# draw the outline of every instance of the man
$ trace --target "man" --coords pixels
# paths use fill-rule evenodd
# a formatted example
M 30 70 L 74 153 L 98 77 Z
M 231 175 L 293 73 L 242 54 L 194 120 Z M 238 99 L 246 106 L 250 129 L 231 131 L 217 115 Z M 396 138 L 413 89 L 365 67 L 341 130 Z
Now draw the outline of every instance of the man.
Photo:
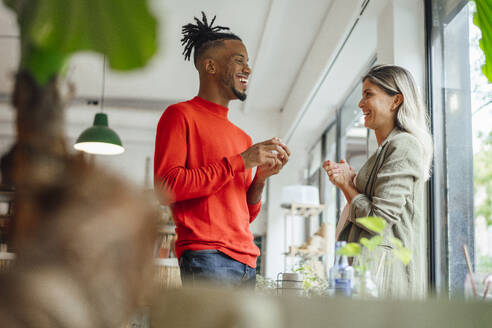
M 261 204 L 260 199 L 267 178 L 278 173 L 288 160 L 290 153 L 286 145 L 276 138 L 253 145 L 250 137 L 227 119 L 229 101 L 234 99 L 245 100 L 248 78 L 251 72 L 246 49 L 240 38 L 226 31 L 230 29 L 213 25 L 215 17 L 209 25 L 203 11 L 202 22 L 195 17 L 196 25 L 190 24 L 183 26 L 184 58 L 189 60 L 193 49 L 195 66 L 199 73 L 200 85 L 198 95 L 191 100 L 169 106 L 160 119 L 157 129 L 154 168 L 156 190 L 167 191 L 176 225 L 177 239 L 175 249 L 179 262 L 183 285 L 191 285 L 198 280 L 238 286 L 254 287 L 256 279 L 256 260 L 260 250 L 254 245 L 249 226 L 260 210 Z M 256 173 L 252 182 L 252 170 L 256 166 Z

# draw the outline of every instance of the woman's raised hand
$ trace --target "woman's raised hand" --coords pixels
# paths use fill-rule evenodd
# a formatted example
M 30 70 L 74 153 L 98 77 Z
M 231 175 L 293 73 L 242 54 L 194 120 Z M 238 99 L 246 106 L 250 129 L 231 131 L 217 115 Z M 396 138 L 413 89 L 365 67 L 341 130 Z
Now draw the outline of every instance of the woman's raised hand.
M 339 163 L 327 160 L 323 163 L 322 167 L 327 173 L 331 182 L 336 186 L 342 189 L 347 185 L 353 185 L 353 180 L 356 174 L 354 169 L 346 162 L 342 159 Z

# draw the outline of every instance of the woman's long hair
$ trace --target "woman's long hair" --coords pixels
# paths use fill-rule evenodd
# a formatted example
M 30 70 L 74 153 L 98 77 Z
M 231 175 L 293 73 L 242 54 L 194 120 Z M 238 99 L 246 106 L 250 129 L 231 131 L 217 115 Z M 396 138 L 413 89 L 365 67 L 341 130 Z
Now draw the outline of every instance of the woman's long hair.
M 402 130 L 411 134 L 418 140 L 421 145 L 423 150 L 424 168 L 424 179 L 426 180 L 430 177 L 433 148 L 433 142 L 429 127 L 429 120 L 426 109 L 422 101 L 413 78 L 411 74 L 404 68 L 394 65 L 376 65 L 363 77 L 363 81 L 367 79 L 379 87 L 386 93 L 391 96 L 399 94 L 403 95 L 403 100 L 398 109 L 395 118 L 395 126 Z

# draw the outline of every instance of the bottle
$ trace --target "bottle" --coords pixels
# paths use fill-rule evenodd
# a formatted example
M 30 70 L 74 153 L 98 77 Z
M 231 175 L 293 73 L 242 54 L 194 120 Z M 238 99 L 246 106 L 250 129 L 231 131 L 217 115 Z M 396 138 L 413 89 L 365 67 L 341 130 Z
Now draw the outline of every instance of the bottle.
M 335 264 L 330 270 L 329 275 L 329 285 L 332 286 L 332 290 L 334 295 L 348 296 L 352 295 L 353 282 L 354 278 L 354 272 L 353 268 L 349 265 L 347 255 L 336 255 Z M 336 242 L 336 251 L 345 246 L 347 242 L 343 241 Z
M 338 269 L 338 264 L 340 260 L 340 255 L 338 255 L 338 250 L 342 247 L 343 247 L 345 242 L 339 242 L 337 241 L 335 245 L 335 261 L 333 266 L 329 268 L 328 277 L 328 293 L 329 297 L 334 295 L 335 287 L 335 279 L 337 275 Z

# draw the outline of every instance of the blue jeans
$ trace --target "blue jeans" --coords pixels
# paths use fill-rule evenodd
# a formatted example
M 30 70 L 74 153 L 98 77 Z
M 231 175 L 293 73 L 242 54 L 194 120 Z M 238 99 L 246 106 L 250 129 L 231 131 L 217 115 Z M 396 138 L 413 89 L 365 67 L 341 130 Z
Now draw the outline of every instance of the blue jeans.
M 228 286 L 254 288 L 256 283 L 256 270 L 243 263 L 237 261 L 217 250 L 204 250 L 192 251 L 188 250 L 183 253 L 179 259 L 179 263 L 182 282 L 184 287 L 193 286 L 198 283 L 204 283 L 222 286 Z

